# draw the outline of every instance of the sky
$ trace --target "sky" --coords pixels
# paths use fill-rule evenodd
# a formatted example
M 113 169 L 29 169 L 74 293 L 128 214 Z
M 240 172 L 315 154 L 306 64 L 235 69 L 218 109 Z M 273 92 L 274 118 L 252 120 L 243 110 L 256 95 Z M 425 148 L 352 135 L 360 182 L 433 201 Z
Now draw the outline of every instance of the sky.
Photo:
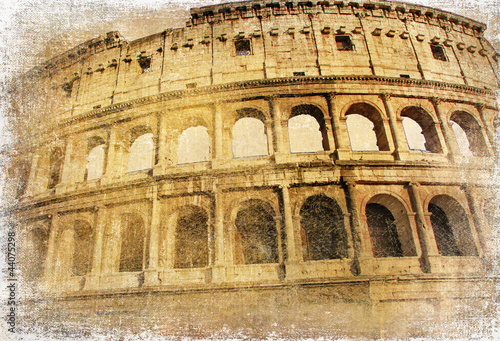
M 0 0 L 0 59 L 3 65 L 3 77 L 26 71 L 38 64 L 79 44 L 110 31 L 118 31 L 129 41 L 162 31 L 168 28 L 183 27 L 189 16 L 189 8 L 236 1 L 204 0 L 102 0 L 98 1 L 92 0 Z M 408 2 L 437 8 L 462 15 L 486 23 L 488 27 L 486 37 L 500 51 L 500 0 L 413 0 Z

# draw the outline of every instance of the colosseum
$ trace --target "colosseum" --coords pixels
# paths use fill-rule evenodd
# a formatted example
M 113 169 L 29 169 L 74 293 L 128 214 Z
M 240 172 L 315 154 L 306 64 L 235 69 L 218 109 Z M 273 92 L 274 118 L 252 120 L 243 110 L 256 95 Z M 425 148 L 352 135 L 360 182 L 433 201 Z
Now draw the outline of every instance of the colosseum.
M 80 337 L 113 331 L 138 334 L 147 330 L 169 335 L 196 338 L 233 336 L 303 338 L 324 336 L 375 338 L 413 336 L 470 337 L 492 333 L 497 315 L 495 221 L 497 184 L 495 178 L 500 56 L 483 36 L 486 25 L 464 17 L 428 7 L 389 1 L 268 1 L 260 0 L 193 8 L 186 25 L 129 42 L 116 31 L 83 43 L 30 70 L 11 84 L 12 110 L 20 138 L 12 153 L 5 191 L 12 203 L 3 213 L 16 233 L 23 286 L 18 329 L 26 331 L 41 330 Z

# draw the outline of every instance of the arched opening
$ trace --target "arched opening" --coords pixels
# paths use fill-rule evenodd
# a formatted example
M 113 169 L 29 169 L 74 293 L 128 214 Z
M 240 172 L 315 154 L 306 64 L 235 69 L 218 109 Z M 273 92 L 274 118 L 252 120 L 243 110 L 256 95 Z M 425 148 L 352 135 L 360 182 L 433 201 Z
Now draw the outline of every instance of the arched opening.
M 409 220 L 405 207 L 399 200 L 389 195 L 381 194 L 373 197 L 368 203 L 365 208 L 365 213 L 372 243 L 373 254 L 375 258 L 391 257 L 416 256 L 416 250 Z
M 48 242 L 48 231 L 38 227 L 30 231 L 26 234 L 25 244 L 23 248 L 22 258 L 21 261 L 24 266 L 21 268 L 26 279 L 30 281 L 35 281 L 43 276 L 45 262 L 47 254 Z
M 232 147 L 233 157 L 238 158 L 250 157 L 267 156 L 268 154 L 268 146 L 264 123 L 259 119 L 251 117 L 245 117 L 238 120 L 234 125 L 232 129 Z
M 154 159 L 154 146 L 153 135 L 148 127 L 140 126 L 132 129 L 131 134 L 131 143 L 129 151 L 128 164 L 127 170 L 129 173 L 134 172 L 150 169 L 153 167 Z
M 379 151 L 379 148 L 377 144 L 377 138 L 374 129 L 374 124 L 370 120 L 363 116 L 356 114 L 352 114 L 346 117 L 346 121 L 347 129 L 351 147 L 351 150 L 356 151 Z
M 274 263 L 278 263 L 278 238 L 274 210 L 269 204 L 259 200 L 247 200 L 237 214 L 235 222 L 236 229 L 235 234 L 236 252 L 235 263 L 240 264 L 253 264 Z
M 477 256 L 478 254 L 467 215 L 462 206 L 454 199 L 445 195 L 440 195 L 433 198 L 428 205 L 428 210 L 431 214 L 431 222 L 439 253 L 443 256 Z
M 174 268 L 202 268 L 208 266 L 208 216 L 205 210 L 196 206 L 188 206 L 180 210 L 180 214 L 177 220 L 175 239 L 175 255 Z
M 86 180 L 93 180 L 100 179 L 104 171 L 105 147 L 104 140 L 98 137 L 93 137 L 88 140 L 87 145 L 87 151 L 88 149 L 87 157 L 86 176 Z
M 382 116 L 373 106 L 365 103 L 358 103 L 353 105 L 346 111 L 346 123 L 352 151 L 390 151 L 388 140 L 385 131 Z
M 184 164 L 202 162 L 208 161 L 210 157 L 210 139 L 207 128 L 203 126 L 197 126 L 195 127 L 191 127 L 183 131 L 178 140 L 178 151 L 177 155 L 178 159 L 178 164 Z
M 48 183 L 48 189 L 51 189 L 61 182 L 62 170 L 64 158 L 64 154 L 61 148 L 57 147 L 51 150 L 50 157 L 50 167 Z
M 469 141 L 467 137 L 467 135 L 463 128 L 458 124 L 455 122 L 451 122 L 451 127 L 455 136 L 455 138 L 457 142 L 460 153 L 464 156 L 472 156 L 474 155 L 470 147 Z
M 417 107 L 407 107 L 400 113 L 403 121 L 403 126 L 409 149 L 414 150 L 428 151 L 434 153 L 438 153 L 442 152 L 441 146 L 435 125 L 435 123 L 429 114 L 421 108 Z
M 321 110 L 315 106 L 311 105 L 300 105 L 293 108 L 288 123 L 288 129 L 290 149 L 291 153 L 308 153 L 329 150 L 328 141 L 324 121 L 324 116 Z
M 419 124 L 414 120 L 408 117 L 403 117 L 402 122 L 408 147 L 410 150 L 421 151 L 427 151 L 426 146 L 426 140 L 423 134 L 423 131 Z
M 18 181 L 16 191 L 16 198 L 20 198 L 21 197 L 25 194 L 27 188 L 30 171 L 31 166 L 31 162 L 27 161 L 21 161 L 18 167 Z
M 133 272 L 142 271 L 143 267 L 145 234 L 145 226 L 142 218 L 136 214 L 126 213 L 121 216 L 121 246 L 119 270 L 121 272 Z
M 76 220 L 74 223 L 74 238 L 73 261 L 72 271 L 73 275 L 80 276 L 85 275 L 90 272 L 91 268 L 92 259 L 93 239 L 93 232 L 91 227 L 89 223 L 83 220 Z
M 301 232 L 303 256 L 303 261 L 314 260 L 338 259 L 347 257 L 348 246 L 347 243 L 347 235 L 344 224 L 343 214 L 337 203 L 332 199 L 324 195 L 317 195 L 308 198 L 302 206 L 300 211 L 301 223 Z
M 457 141 L 461 154 L 465 156 L 486 156 L 488 155 L 485 142 L 481 131 L 481 127 L 473 116 L 465 112 L 454 112 L 450 119 L 451 125 Z

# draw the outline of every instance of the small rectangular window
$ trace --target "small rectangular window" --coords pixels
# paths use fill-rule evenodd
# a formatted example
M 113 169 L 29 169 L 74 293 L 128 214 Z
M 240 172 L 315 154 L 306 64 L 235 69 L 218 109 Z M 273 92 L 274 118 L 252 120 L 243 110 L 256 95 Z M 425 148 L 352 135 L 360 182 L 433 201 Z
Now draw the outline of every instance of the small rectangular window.
M 346 35 L 342 36 L 336 36 L 335 38 L 337 49 L 343 51 L 348 51 L 353 50 L 353 46 L 350 37 Z
M 305 76 L 305 72 L 293 72 L 293 76 Z
M 143 73 L 151 72 L 151 57 L 142 57 L 138 59 L 138 61 Z
M 410 78 L 410 76 L 406 74 L 400 74 L 400 77 L 403 78 Z
M 250 55 L 251 53 L 251 47 L 250 40 L 248 39 L 237 39 L 239 40 L 235 40 L 235 44 L 236 54 L 237 56 Z
M 431 49 L 433 54 L 433 57 L 438 60 L 444 61 L 448 61 L 447 60 L 443 47 L 439 45 L 431 45 Z

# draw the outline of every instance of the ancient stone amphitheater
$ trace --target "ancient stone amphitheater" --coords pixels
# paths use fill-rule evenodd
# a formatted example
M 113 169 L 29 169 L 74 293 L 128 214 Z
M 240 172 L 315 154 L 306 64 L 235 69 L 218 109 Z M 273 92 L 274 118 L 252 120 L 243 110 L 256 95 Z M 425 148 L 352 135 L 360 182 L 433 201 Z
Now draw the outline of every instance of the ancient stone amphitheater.
M 485 25 L 461 16 L 426 7 L 390 1 L 248 2 L 193 8 L 185 27 L 168 30 L 130 42 L 116 32 L 85 42 L 27 72 L 12 85 L 12 110 L 21 137 L 12 155 L 6 191 L 14 198 L 6 216 L 16 226 L 21 255 L 26 309 L 23 328 L 29 330 L 31 322 L 71 333 L 103 331 L 120 325 L 138 331 L 145 328 L 173 334 L 174 328 L 194 337 L 212 334 L 222 330 L 252 330 L 259 335 L 273 329 L 286 336 L 344 335 L 354 337 L 470 335 L 486 331 L 495 313 L 494 268 L 495 159 L 499 55 L 483 37 Z

